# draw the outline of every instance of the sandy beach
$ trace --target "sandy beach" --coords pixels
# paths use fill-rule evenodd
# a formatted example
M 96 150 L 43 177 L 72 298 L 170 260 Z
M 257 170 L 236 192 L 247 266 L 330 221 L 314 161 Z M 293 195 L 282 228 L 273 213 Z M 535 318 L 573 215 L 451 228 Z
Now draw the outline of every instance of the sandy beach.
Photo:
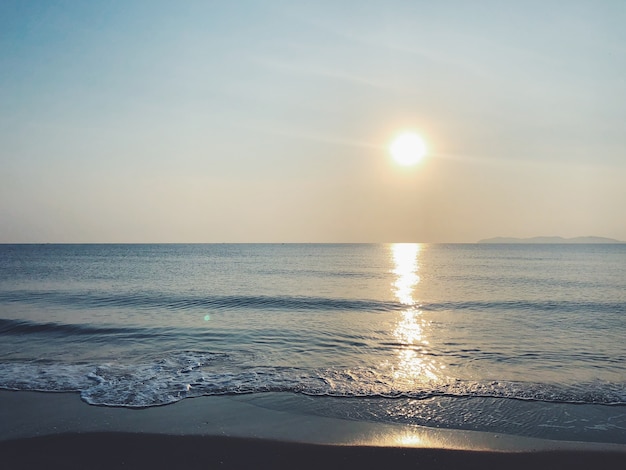
M 615 468 L 626 456 L 626 446 L 592 443 L 551 441 L 482 433 L 388 425 L 310 416 L 264 409 L 234 397 L 208 397 L 186 400 L 175 405 L 137 410 L 131 409 L 90 406 L 82 402 L 77 394 L 66 393 L 50 394 L 2 391 L 0 395 L 0 453 L 11 468 L 344 468 L 491 468 L 502 466 L 509 468 Z
M 617 452 L 581 451 L 499 452 L 391 447 L 320 445 L 269 440 L 211 436 L 182 436 L 118 433 L 86 433 L 82 434 L 64 434 L 0 442 L 0 452 L 5 463 L 10 462 L 9 468 L 179 468 L 192 469 L 209 468 L 238 469 L 255 468 L 272 469 L 293 468 L 320 469 L 349 468 L 366 469 L 383 468 L 468 469 L 501 468 L 518 469 L 528 468 L 543 469 L 566 468 L 571 469 L 602 468 L 618 468 L 626 454 Z

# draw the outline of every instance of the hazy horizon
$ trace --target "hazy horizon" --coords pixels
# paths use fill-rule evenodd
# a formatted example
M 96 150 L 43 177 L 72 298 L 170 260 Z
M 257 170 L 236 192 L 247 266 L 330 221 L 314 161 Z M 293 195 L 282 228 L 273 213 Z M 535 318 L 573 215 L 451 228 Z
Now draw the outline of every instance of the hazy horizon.
M 594 236 L 626 240 L 626 81 L 626 3 L 618 1 L 438 2 L 415 1 L 295 3 L 283 1 L 200 2 L 132 1 L 123 2 L 29 1 L 6 0 L 0 8 L 0 243 L 74 243 L 379 242 L 467 243 L 493 237 Z M 410 129 L 426 141 L 428 155 L 414 167 L 401 167 L 390 158 L 389 147 L 396 134 Z
M 619 244 L 626 244 L 626 241 L 605 237 L 589 236 L 565 238 L 558 236 L 514 237 L 505 237 L 497 236 L 478 240 L 462 242 L 395 242 L 391 241 L 375 242 L 252 242 L 178 242 L 174 241 L 166 242 L 100 242 L 96 241 L 84 242 L 0 242 L 0 245 L 113 245 L 165 245 L 169 244 L 176 245 L 229 245 L 246 244 L 253 245 L 258 244 L 279 245 L 318 244 L 322 245 L 326 244 L 331 245 L 360 245 L 434 245 L 457 244 L 461 245 L 486 244 L 544 244 L 538 239 L 560 239 L 563 241 L 550 241 L 544 243 L 551 244 L 606 244 L 610 245 Z M 599 240 L 576 241 L 578 239 L 601 239 Z

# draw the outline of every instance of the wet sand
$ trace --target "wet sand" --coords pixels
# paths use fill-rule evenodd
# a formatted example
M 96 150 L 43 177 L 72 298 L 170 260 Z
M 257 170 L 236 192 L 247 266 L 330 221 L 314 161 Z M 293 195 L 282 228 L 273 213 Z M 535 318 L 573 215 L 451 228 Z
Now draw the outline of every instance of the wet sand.
M 428 469 L 519 468 L 620 468 L 626 458 L 626 446 L 575 442 L 558 442 L 481 433 L 368 423 L 268 410 L 233 397 L 207 397 L 185 400 L 174 405 L 140 410 L 88 406 L 75 394 L 60 394 L 0 391 L 0 460 L 3 468 L 223 468 L 227 469 L 268 468 L 330 469 L 337 468 L 424 468 Z

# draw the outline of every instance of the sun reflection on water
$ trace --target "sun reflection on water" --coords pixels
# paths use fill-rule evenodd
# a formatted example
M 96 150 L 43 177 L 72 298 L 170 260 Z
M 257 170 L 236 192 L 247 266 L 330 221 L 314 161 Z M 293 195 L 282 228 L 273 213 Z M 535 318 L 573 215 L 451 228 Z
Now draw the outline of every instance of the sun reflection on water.
M 409 386 L 416 381 L 434 380 L 438 378 L 438 369 L 433 360 L 428 357 L 428 342 L 425 333 L 428 323 L 419 307 L 419 303 L 414 297 L 415 288 L 420 281 L 418 273 L 419 267 L 418 261 L 420 250 L 420 244 L 403 243 L 391 245 L 392 255 L 394 266 L 392 272 L 397 276 L 392 285 L 394 294 L 399 301 L 408 307 L 401 314 L 393 332 L 398 347 L 396 363 L 393 368 L 394 379 Z
M 400 302 L 407 305 L 414 305 L 413 293 L 414 287 L 418 284 L 420 279 L 417 274 L 418 266 L 417 260 L 420 248 L 419 244 L 409 243 L 399 243 L 391 245 L 394 265 L 393 273 L 398 277 L 394 283 L 395 294 Z

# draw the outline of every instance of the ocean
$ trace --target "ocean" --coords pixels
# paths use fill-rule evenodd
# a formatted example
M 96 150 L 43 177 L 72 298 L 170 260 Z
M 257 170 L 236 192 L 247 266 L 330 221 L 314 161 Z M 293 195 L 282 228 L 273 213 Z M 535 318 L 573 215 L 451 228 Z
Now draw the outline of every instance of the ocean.
M 442 429 L 458 429 L 550 439 L 626 444 L 626 245 L 359 244 L 237 244 L 0 245 L 0 389 L 51 392 L 77 392 L 87 404 L 109 407 L 142 408 L 167 405 L 200 396 L 229 395 L 263 408 L 376 423 L 396 423 Z

